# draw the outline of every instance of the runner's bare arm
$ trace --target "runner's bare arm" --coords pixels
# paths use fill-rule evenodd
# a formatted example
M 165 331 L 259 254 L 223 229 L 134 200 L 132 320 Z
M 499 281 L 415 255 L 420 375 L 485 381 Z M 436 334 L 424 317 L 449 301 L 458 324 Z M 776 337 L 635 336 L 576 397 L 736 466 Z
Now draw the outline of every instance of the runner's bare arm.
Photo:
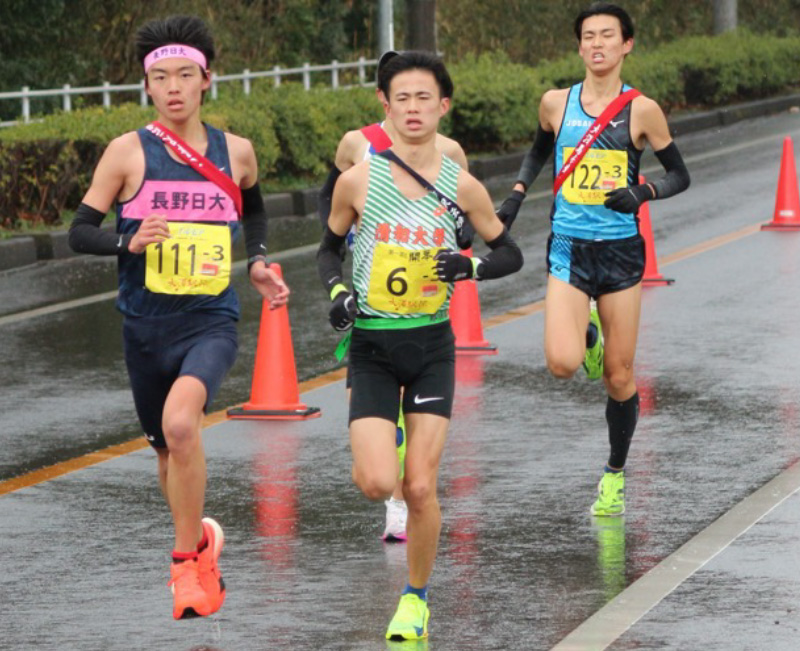
M 666 117 L 660 106 L 653 100 L 645 96 L 639 96 L 633 100 L 631 112 L 631 135 L 637 147 L 643 149 L 646 141 L 654 151 L 662 150 L 672 142 Z
M 232 178 L 242 189 L 252 187 L 258 180 L 258 171 L 256 155 L 252 144 L 249 140 L 226 132 L 225 135 L 230 157 L 231 165 Z
M 84 203 L 104 213 L 109 211 L 115 199 L 122 194 L 127 181 L 132 172 L 131 157 L 136 154 L 137 144 L 142 160 L 142 175 L 144 167 L 138 136 L 135 132 L 130 132 L 112 140 L 107 147 L 95 169 L 91 184 L 83 199 Z
M 437 148 L 462 168 L 463 170 L 468 171 L 468 161 L 465 153 L 460 144 L 456 141 L 440 134 L 437 134 L 436 140 Z
M 367 142 L 363 134 L 358 130 L 354 130 L 346 133 L 342 138 L 337 148 L 334 162 L 337 169 L 341 172 L 348 170 L 362 160 Z
M 503 230 L 503 225 L 496 215 L 488 192 L 480 182 L 467 172 L 461 171 L 458 178 L 457 202 L 468 216 L 470 222 L 479 236 L 485 241 L 491 241 L 500 235 Z

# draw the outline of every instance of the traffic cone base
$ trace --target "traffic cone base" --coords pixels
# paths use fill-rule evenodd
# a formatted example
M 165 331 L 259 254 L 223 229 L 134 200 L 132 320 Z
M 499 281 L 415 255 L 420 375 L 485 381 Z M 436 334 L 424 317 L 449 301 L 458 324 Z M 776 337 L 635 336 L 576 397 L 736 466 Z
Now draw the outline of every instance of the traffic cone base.
M 643 278 L 642 283 L 643 286 L 662 286 L 674 284 L 675 280 L 670 278 L 665 278 L 662 276 L 658 277 L 650 278 Z
M 297 409 L 275 410 L 268 410 L 262 409 L 246 403 L 240 407 L 229 409 L 226 414 L 232 419 L 251 419 L 274 420 L 305 420 L 313 418 L 317 418 L 321 416 L 321 410 L 317 407 L 308 407 L 304 404 L 298 405 Z
M 796 224 L 782 224 L 771 222 L 769 223 L 761 224 L 761 231 L 800 231 L 800 223 Z
M 283 306 L 271 311 L 266 299 L 262 303 L 262 311 L 257 344 L 250 400 L 240 407 L 230 409 L 227 413 L 230 418 L 241 419 L 301 420 L 319 417 L 321 413 L 317 407 L 309 407 L 300 401 L 294 355 L 287 307 Z M 270 268 L 282 277 L 280 266 L 273 263 Z
M 788 136 L 784 138 L 782 156 L 778 182 L 773 220 L 761 226 L 761 230 L 794 231 L 800 230 L 800 194 L 794 156 L 792 139 Z
M 485 342 L 485 345 L 479 346 L 471 346 L 465 347 L 456 345 L 456 353 L 462 355 L 494 355 L 498 354 L 497 346 Z

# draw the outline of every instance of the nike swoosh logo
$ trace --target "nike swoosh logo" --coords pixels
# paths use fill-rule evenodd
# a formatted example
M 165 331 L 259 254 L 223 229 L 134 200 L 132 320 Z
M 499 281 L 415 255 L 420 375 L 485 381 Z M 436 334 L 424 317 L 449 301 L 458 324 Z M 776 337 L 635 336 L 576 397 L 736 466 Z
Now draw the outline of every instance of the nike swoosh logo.
M 421 398 L 417 394 L 414 399 L 414 403 L 417 404 L 422 404 L 427 402 L 434 401 L 442 400 L 445 398 L 441 397 L 437 397 Z
M 617 121 L 609 120 L 610 125 L 615 128 L 619 125 L 625 122 L 625 120 L 621 120 Z

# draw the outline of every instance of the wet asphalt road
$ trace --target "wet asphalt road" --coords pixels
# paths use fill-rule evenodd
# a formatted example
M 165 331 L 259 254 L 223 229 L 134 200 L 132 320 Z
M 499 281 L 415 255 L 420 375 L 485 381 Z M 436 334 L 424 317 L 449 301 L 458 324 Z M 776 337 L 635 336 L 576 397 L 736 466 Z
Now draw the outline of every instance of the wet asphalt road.
M 637 370 L 644 405 L 630 460 L 629 514 L 621 520 L 594 521 L 586 514 L 606 451 L 602 387 L 581 378 L 565 383 L 550 378 L 543 364 L 541 313 L 488 330 L 487 337 L 501 347 L 497 358 L 460 359 L 456 412 L 442 470 L 441 493 L 445 524 L 432 589 L 431 649 L 548 649 L 605 603 L 732 506 L 798 458 L 797 350 L 791 344 L 800 312 L 796 299 L 800 235 L 755 234 L 662 269 L 677 285 L 645 291 Z M 300 424 L 225 423 L 206 432 L 210 479 L 207 511 L 224 523 L 228 537 L 223 567 L 230 589 L 227 605 L 214 621 L 171 623 L 165 579 L 170 526 L 155 485 L 152 453 L 146 450 L 0 498 L 0 556 L 8 562 L 0 587 L 7 600 L 0 624 L 0 648 L 107 649 L 386 648 L 380 638 L 405 578 L 403 549 L 378 543 L 383 506 L 369 506 L 349 484 L 343 388 L 340 383 L 307 394 L 307 402 L 323 407 L 323 418 Z M 122 359 L 119 318 L 108 300 L 36 318 L 0 322 L 1 480 L 138 435 Z M 772 216 L 782 136 L 800 132 L 800 117 L 785 114 L 679 140 L 694 184 L 686 194 L 651 206 L 658 253 L 661 257 Z M 101 260 L 69 260 L 0 274 L 0 310 L 6 315 L 114 288 L 113 265 Z M 330 330 L 310 251 L 281 258 L 284 275 L 294 292 L 290 315 L 300 379 L 334 368 L 335 335 Z M 548 199 L 529 199 L 513 229 L 527 257 L 521 274 L 480 287 L 484 318 L 531 302 L 543 296 Z M 758 628 L 737 631 L 737 645 L 722 646 L 729 631 L 685 620 L 684 601 L 672 598 L 612 648 L 761 648 Z M 248 398 L 259 305 L 244 287 L 240 357 L 216 404 L 219 408 Z M 735 566 L 708 569 L 733 577 L 710 596 L 700 574 L 683 588 L 697 603 L 732 608 L 748 581 Z M 796 587 L 790 582 L 758 592 L 763 601 L 797 599 Z M 758 558 L 773 571 L 779 532 Z M 684 642 L 666 643 L 677 620 Z M 776 630 L 798 625 L 790 614 Z

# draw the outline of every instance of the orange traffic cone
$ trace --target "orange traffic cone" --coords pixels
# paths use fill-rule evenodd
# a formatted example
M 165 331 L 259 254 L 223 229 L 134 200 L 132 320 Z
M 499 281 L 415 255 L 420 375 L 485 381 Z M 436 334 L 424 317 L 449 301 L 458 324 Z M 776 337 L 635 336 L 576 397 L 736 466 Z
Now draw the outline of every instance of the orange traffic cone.
M 782 158 L 776 197 L 773 221 L 761 226 L 761 230 L 800 230 L 800 197 L 798 193 L 798 181 L 793 150 L 793 144 L 791 138 L 787 136 L 784 140 Z
M 474 355 L 487 354 L 492 355 L 497 354 L 497 347 L 484 339 L 482 328 L 480 306 L 476 282 L 472 280 L 463 280 L 455 283 L 449 310 L 452 328 L 456 338 L 456 354 Z M 472 257 L 472 250 L 468 249 L 463 252 L 464 256 Z
M 228 410 L 228 417 L 235 419 L 264 419 L 295 420 L 319 417 L 321 413 L 318 407 L 308 407 L 299 401 L 299 395 L 292 341 L 287 307 L 283 306 L 271 311 L 265 299 L 262 306 L 262 311 L 252 384 L 250 401 L 237 408 Z M 282 278 L 281 267 L 274 263 L 269 266 Z
M 658 272 L 657 260 L 651 222 L 649 207 L 649 202 L 645 202 L 640 207 L 638 215 L 640 224 L 640 232 L 645 242 L 645 270 L 642 282 L 643 286 L 659 286 L 674 284 L 674 279 L 666 278 Z M 645 184 L 645 178 L 640 175 L 639 180 L 640 184 Z

